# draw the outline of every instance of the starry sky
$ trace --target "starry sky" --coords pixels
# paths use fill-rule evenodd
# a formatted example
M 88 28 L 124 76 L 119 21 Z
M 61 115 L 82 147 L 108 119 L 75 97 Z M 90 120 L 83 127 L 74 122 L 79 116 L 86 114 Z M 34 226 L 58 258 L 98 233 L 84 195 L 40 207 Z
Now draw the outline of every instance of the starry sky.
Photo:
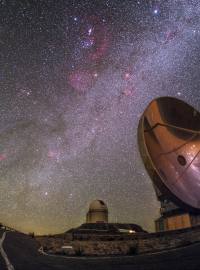
M 180 98 L 200 111 L 199 75 L 200 65 L 200 2 L 196 0 L 154 0 L 129 1 L 107 0 L 59 1 L 47 0 L 7 1 L 1 0 L 0 51 L 1 58 L 0 69 L 0 199 L 1 208 L 0 222 L 26 233 L 47 234 L 61 233 L 85 223 L 88 209 L 91 202 L 99 198 L 107 204 L 110 222 L 136 223 L 149 232 L 155 231 L 154 221 L 160 216 L 159 211 L 160 204 L 157 200 L 151 179 L 145 169 L 140 156 L 137 139 L 137 131 L 139 120 L 149 103 L 160 96 L 170 96 Z

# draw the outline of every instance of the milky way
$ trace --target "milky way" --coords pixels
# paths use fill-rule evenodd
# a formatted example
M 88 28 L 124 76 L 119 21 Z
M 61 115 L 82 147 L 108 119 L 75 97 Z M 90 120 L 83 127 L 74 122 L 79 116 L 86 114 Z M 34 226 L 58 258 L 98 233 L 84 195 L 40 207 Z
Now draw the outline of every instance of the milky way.
M 108 206 L 110 222 L 134 223 L 142 226 L 145 230 L 154 231 L 154 220 L 159 217 L 159 204 L 150 178 L 146 172 L 139 153 L 137 138 L 138 122 L 145 109 L 152 100 L 161 96 L 170 96 L 180 98 L 200 111 L 199 77 L 200 35 L 200 1 L 194 1 L 90 1 L 69 1 L 33 1 L 0 1 L 3 14 L 1 27 L 1 48 L 0 129 L 0 174 L 1 186 L 0 193 L 1 211 L 0 222 L 6 225 L 25 232 L 33 231 L 37 234 L 62 233 L 85 222 L 89 204 L 96 199 L 102 199 Z

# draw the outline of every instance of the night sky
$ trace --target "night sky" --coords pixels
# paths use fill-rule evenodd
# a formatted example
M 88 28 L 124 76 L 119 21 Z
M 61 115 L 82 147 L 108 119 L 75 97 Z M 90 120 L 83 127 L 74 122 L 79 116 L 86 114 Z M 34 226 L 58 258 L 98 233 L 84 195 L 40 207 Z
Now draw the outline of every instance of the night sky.
M 159 211 L 160 204 L 157 200 L 151 179 L 146 171 L 140 156 L 137 139 L 137 131 L 139 120 L 145 109 L 152 100 L 161 96 L 170 96 L 180 98 L 200 111 L 200 81 L 199 76 L 200 64 L 200 2 L 191 0 L 151 1 L 147 0 L 135 1 L 105 1 L 55 1 L 51 0 L 35 1 L 6 1 L 0 0 L 1 15 L 0 36 L 0 201 L 1 208 L 0 221 L 6 225 L 27 233 L 33 231 L 37 234 L 61 233 L 85 223 L 88 209 L 91 202 L 99 198 L 107 204 L 109 213 L 109 222 L 136 223 L 149 232 L 155 231 L 154 221 L 160 216 Z

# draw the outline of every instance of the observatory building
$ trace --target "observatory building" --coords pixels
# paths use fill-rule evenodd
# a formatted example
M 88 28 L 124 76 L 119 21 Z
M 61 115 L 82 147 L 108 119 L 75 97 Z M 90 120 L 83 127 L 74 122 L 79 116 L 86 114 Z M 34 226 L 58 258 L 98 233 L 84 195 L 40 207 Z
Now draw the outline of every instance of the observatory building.
M 101 200 L 95 200 L 90 204 L 88 213 L 86 215 L 86 223 L 108 223 L 108 209 L 106 204 Z
M 138 142 L 141 156 L 146 169 L 153 182 L 157 197 L 161 204 L 160 212 L 162 216 L 156 222 L 156 231 L 163 231 L 179 229 L 193 226 L 200 225 L 200 113 L 190 105 L 178 99 L 170 97 L 161 97 L 152 101 L 146 109 L 140 120 L 138 130 Z
M 95 200 L 90 204 L 88 213 L 86 215 L 86 223 L 83 224 L 77 228 L 73 228 L 68 231 L 67 232 L 67 233 L 80 234 L 98 234 L 102 235 L 115 234 L 113 235 L 119 234 L 124 233 L 126 234 L 139 232 L 137 233 L 147 233 L 147 231 L 143 230 L 142 227 L 136 224 L 128 223 L 108 223 L 108 208 L 106 204 L 101 200 Z

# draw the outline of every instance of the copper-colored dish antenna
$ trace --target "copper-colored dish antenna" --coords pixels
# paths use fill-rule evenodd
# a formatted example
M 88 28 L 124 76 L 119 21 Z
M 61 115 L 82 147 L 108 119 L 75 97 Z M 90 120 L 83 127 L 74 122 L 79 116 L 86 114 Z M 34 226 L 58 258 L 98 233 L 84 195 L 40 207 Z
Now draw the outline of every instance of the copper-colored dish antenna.
M 151 102 L 140 119 L 138 130 L 138 140 L 140 152 L 142 158 L 145 166 L 154 184 L 157 196 L 162 201 L 169 200 L 178 206 L 188 211 L 193 211 L 200 212 L 200 113 L 191 106 L 184 102 L 178 99 L 170 97 L 161 97 Z

